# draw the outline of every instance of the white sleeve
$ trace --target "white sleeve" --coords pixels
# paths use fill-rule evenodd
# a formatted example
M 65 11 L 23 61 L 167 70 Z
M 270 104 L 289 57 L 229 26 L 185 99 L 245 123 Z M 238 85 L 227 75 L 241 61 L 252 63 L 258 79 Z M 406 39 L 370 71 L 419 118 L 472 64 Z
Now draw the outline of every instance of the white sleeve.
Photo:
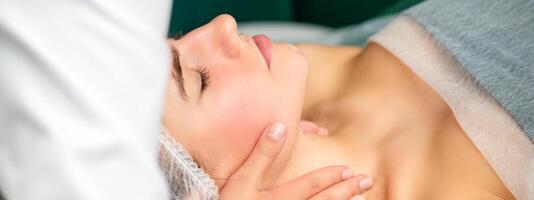
M 136 1 L 114 0 L 0 0 L 0 191 L 9 200 L 120 200 L 162 200 L 168 197 L 165 182 L 157 166 L 158 139 L 164 90 L 170 63 L 170 58 L 165 39 L 172 2 L 168 0 L 140 0 Z

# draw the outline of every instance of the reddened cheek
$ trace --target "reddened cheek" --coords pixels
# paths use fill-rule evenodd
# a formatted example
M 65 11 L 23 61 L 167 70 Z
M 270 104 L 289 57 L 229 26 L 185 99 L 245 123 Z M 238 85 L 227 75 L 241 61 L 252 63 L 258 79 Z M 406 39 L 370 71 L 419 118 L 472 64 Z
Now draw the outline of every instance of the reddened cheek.
M 229 146 L 229 150 L 237 154 L 241 154 L 244 158 L 250 152 L 262 131 L 268 124 L 276 119 L 274 110 L 271 104 L 272 100 L 265 96 L 259 95 L 257 91 L 247 89 L 245 85 L 238 90 L 227 89 L 224 94 L 219 97 L 212 105 L 215 106 L 210 115 L 213 119 L 209 120 L 214 124 L 210 125 L 214 130 Z

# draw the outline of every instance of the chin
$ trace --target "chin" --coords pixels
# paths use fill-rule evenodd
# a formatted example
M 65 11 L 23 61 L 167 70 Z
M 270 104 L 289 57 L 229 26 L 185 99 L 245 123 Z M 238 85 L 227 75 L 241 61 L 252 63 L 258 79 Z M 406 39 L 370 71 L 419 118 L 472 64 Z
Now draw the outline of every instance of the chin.
M 276 178 L 286 166 L 291 157 L 295 145 L 300 138 L 299 129 L 308 69 L 307 60 L 291 44 L 278 44 L 273 46 L 273 54 L 271 62 L 271 75 L 269 80 L 247 79 L 247 85 L 235 85 L 236 90 L 225 91 L 224 98 L 217 99 L 218 108 L 216 113 L 212 113 L 212 117 L 209 121 L 213 122 L 210 129 L 212 133 L 226 133 L 222 135 L 217 135 L 219 144 L 226 143 L 218 146 L 222 149 L 215 150 L 212 148 L 206 156 L 213 160 L 210 175 L 220 177 L 228 177 L 240 167 L 253 149 L 263 130 L 275 121 L 282 121 L 287 127 L 287 138 L 284 147 L 273 164 L 266 179 L 267 185 L 271 182 L 270 178 Z M 217 181 L 220 187 L 225 182 Z M 217 126 L 217 130 L 212 129 Z

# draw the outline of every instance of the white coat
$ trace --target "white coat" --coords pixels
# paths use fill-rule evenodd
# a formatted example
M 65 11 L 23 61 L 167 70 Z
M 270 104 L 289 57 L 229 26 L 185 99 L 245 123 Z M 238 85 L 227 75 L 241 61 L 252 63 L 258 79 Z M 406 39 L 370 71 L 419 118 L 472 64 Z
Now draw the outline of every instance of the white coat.
M 0 191 L 9 200 L 162 200 L 168 197 L 166 185 L 157 165 L 158 137 L 161 122 L 163 95 L 170 64 L 170 57 L 165 38 L 170 17 L 171 0 L 139 0 L 135 1 L 117 0 L 0 0 Z

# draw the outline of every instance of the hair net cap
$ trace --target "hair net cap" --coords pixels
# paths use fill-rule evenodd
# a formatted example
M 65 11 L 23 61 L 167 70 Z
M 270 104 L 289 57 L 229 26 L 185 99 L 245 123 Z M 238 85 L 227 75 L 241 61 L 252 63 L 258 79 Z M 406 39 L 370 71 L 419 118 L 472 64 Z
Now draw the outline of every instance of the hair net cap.
M 164 129 L 160 137 L 160 142 L 161 146 L 160 148 L 159 165 L 168 183 L 170 191 L 170 196 L 172 200 L 214 200 L 218 199 L 218 189 L 214 182 L 194 161 L 189 153 Z

